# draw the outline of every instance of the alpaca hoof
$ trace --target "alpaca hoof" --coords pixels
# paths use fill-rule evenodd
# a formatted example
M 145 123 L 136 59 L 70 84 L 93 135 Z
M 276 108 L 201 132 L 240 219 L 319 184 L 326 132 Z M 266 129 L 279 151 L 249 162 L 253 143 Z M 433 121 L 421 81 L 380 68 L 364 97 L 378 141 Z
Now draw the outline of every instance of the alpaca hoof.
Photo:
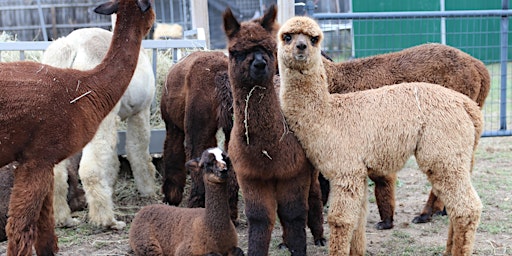
M 422 214 L 420 215 L 415 217 L 412 221 L 413 223 L 417 224 L 422 223 L 426 223 L 430 222 L 431 218 L 431 216 L 427 214 Z
M 113 224 L 108 227 L 110 229 L 117 230 L 121 230 L 125 228 L 126 227 L 126 223 L 122 221 L 114 221 Z
M 69 228 L 78 226 L 81 222 L 79 219 L 75 218 L 68 218 L 65 222 L 58 225 L 58 227 L 67 228 Z
M 326 239 L 322 237 L 323 238 L 317 239 L 315 239 L 314 244 L 317 246 L 325 246 L 327 243 Z
M 434 212 L 432 216 L 445 216 L 447 215 L 446 208 L 443 208 L 443 210 L 437 211 L 435 213 Z
M 236 248 L 233 248 L 229 255 L 236 256 L 243 256 L 245 255 L 242 249 L 238 247 L 234 247 Z
M 283 242 L 284 243 L 280 243 L 278 246 L 278 249 L 283 250 L 288 250 L 288 249 L 287 245 Z
M 380 221 L 382 222 L 378 222 L 375 226 L 377 230 L 383 230 L 392 229 L 393 227 L 394 226 L 392 221 Z M 414 220 L 413 221 L 414 223 Z

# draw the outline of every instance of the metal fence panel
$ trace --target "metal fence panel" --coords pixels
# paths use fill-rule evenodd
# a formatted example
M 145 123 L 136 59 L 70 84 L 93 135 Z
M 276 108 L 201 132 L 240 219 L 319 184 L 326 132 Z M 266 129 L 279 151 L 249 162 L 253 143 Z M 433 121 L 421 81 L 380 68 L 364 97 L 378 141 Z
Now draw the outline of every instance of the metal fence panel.
M 397 51 L 416 45 L 430 42 L 443 43 L 460 49 L 485 63 L 491 76 L 491 89 L 483 109 L 485 126 L 483 136 L 512 136 L 512 83 L 510 71 L 512 64 L 512 50 L 509 43 L 512 39 L 508 26 L 512 11 L 508 10 L 475 10 L 473 11 L 451 11 L 385 12 L 353 13 L 317 13 L 312 16 L 318 20 L 325 34 L 324 50 L 337 61 L 343 61 L 347 59 Z

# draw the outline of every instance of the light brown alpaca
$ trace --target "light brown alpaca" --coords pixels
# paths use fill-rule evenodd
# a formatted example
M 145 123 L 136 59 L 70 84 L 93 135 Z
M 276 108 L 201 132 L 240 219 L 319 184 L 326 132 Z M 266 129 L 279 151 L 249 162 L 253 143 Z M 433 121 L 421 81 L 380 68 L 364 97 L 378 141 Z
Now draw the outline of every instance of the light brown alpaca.
M 336 63 L 323 59 L 330 93 L 344 93 L 377 88 L 387 85 L 398 84 L 404 82 L 427 82 L 441 85 L 464 94 L 476 102 L 482 108 L 490 89 L 490 79 L 489 72 L 481 61 L 455 48 L 440 44 L 430 43 L 409 48 L 396 52 Z M 375 183 L 375 195 L 381 220 L 376 226 L 379 229 L 389 229 L 393 227 L 393 216 L 395 208 L 395 184 L 398 177 L 394 174 L 383 176 L 369 176 Z M 420 215 L 413 219 L 414 223 L 428 222 L 433 214 L 439 214 L 443 212 L 443 203 L 431 192 L 428 200 Z
M 312 163 L 331 181 L 331 193 L 328 220 L 330 228 L 330 255 L 364 255 L 366 246 L 365 231 L 367 204 L 367 175 L 389 175 L 401 169 L 410 156 L 414 155 L 420 168 L 427 176 L 432 185 L 435 194 L 444 202 L 450 218 L 450 223 L 446 253 L 454 255 L 468 255 L 472 253 L 476 229 L 479 222 L 482 206 L 479 198 L 471 183 L 471 173 L 474 153 L 482 128 L 482 114 L 477 104 L 466 96 L 438 85 L 418 82 L 387 86 L 376 89 L 344 94 L 329 94 L 326 73 L 321 59 L 320 46 L 323 35 L 316 21 L 306 17 L 295 17 L 284 23 L 278 34 L 278 60 L 281 79 L 280 103 L 290 128 L 298 138 Z
M 98 13 L 108 15 L 117 12 L 118 17 L 110 49 L 102 63 L 92 70 L 84 71 L 57 68 L 34 62 L 20 62 L 0 64 L 0 167 L 14 161 L 19 161 L 19 166 L 15 172 L 14 184 L 9 207 L 9 217 L 7 225 L 8 247 L 7 251 L 9 255 L 31 255 L 33 245 L 38 255 L 53 255 L 58 251 L 57 240 L 54 229 L 53 205 L 53 166 L 82 149 L 93 137 L 100 123 L 116 104 L 126 90 L 136 66 L 141 42 L 153 24 L 155 15 L 152 9 L 150 0 L 113 0 L 99 6 L 94 10 Z

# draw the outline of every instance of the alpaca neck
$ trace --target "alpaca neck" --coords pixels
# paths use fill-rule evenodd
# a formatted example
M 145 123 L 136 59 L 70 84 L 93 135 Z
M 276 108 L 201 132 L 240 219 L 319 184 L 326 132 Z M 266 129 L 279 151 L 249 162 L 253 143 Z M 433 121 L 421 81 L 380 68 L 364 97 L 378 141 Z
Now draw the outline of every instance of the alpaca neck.
M 228 201 L 228 192 L 227 183 L 221 184 L 213 184 L 208 181 L 204 178 L 205 190 L 205 201 L 206 217 L 205 224 L 213 231 L 219 232 L 219 235 L 222 235 L 227 229 L 226 227 L 231 225 L 229 204 Z
M 282 107 L 288 111 L 293 110 L 298 114 L 301 115 L 309 113 L 320 113 L 325 112 L 325 109 L 328 108 L 330 100 L 330 95 L 328 89 L 326 73 L 322 63 L 320 62 L 307 70 L 296 70 L 285 67 L 280 67 L 281 83 L 280 94 Z
M 94 105 L 99 117 L 106 116 L 123 95 L 130 82 L 137 65 L 141 42 L 147 31 L 140 26 L 148 23 L 147 19 L 151 19 L 152 11 L 148 11 L 144 14 L 131 14 L 134 10 L 138 12 L 141 10 L 129 5 L 127 0 L 119 2 L 119 9 L 111 43 L 108 51 L 100 64 L 93 69 L 85 73 L 85 78 L 81 81 L 85 88 L 82 89 L 91 91 L 90 102 Z
M 233 110 L 235 123 L 233 127 L 236 127 L 238 132 L 237 137 L 244 139 L 247 145 L 257 143 L 269 146 L 277 143 L 276 137 L 280 138 L 285 130 L 285 120 L 280 110 L 278 98 L 271 78 L 266 81 L 267 86 L 256 85 L 249 87 L 236 85 L 236 81 L 231 80 L 233 97 Z M 255 148 L 253 149 L 260 150 Z

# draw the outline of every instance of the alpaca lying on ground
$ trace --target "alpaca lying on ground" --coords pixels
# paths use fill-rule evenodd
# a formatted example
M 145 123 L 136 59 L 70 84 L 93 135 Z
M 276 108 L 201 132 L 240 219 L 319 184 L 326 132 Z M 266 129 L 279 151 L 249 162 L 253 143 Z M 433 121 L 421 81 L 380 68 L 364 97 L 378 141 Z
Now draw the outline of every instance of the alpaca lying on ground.
M 315 21 L 307 17 L 296 17 L 288 20 L 281 28 L 278 34 L 278 60 L 281 79 L 281 107 L 291 129 L 300 141 L 312 163 L 330 180 L 331 188 L 330 206 L 328 220 L 330 228 L 330 255 L 365 255 L 365 233 L 367 198 L 367 176 L 378 175 L 383 176 L 400 170 L 411 155 L 415 156 L 421 170 L 427 175 L 435 193 L 445 204 L 450 220 L 446 253 L 454 255 L 471 255 L 476 231 L 479 222 L 482 206 L 479 198 L 471 183 L 471 172 L 476 146 L 482 130 L 482 114 L 477 104 L 466 96 L 438 85 L 425 83 L 407 83 L 347 94 L 329 94 L 325 70 L 321 59 L 320 48 L 323 35 Z
M 14 180 L 14 172 L 18 164 L 16 161 L 0 168 L 0 241 L 6 241 L 7 239 L 5 227 L 7 222 L 8 205 Z M 62 166 L 65 168 L 66 176 L 68 177 L 67 181 L 63 181 L 68 185 L 66 187 L 68 196 L 66 200 L 66 204 L 69 204 L 69 211 L 71 212 L 83 210 L 86 206 L 85 192 L 78 185 L 78 170 L 72 166 Z M 54 213 L 58 215 L 58 212 Z
M 203 152 L 201 157 L 187 162 L 187 166 L 191 172 L 201 173 L 204 180 L 206 197 L 205 208 L 181 208 L 165 205 L 151 205 L 143 207 L 135 216 L 130 229 L 130 244 L 136 255 L 243 255 L 243 251 L 237 247 L 238 239 L 235 227 L 229 218 L 228 189 L 230 173 L 233 169 L 229 160 L 221 148 L 210 148 Z
M 485 66 L 482 62 L 455 48 L 445 45 L 432 43 L 413 47 L 397 52 L 353 60 L 345 62 L 335 63 L 323 59 L 330 93 L 345 93 L 376 88 L 386 85 L 390 85 L 405 82 L 427 82 L 441 85 L 464 94 L 476 102 L 482 108 L 490 89 L 490 76 Z M 395 206 L 395 189 L 397 177 L 394 172 L 386 176 L 376 175 L 369 176 L 375 183 L 375 196 L 382 221 L 375 226 L 379 229 L 388 229 L 393 227 L 393 217 Z M 434 194 L 430 193 L 429 199 L 420 215 L 414 218 L 413 222 L 418 223 L 428 222 L 433 214 L 440 214 L 443 210 L 443 203 L 437 199 Z
M 88 203 L 90 222 L 96 225 L 109 228 L 120 229 L 126 226 L 124 222 L 115 220 L 112 196 L 119 169 L 119 163 L 117 149 L 117 119 L 127 120 L 126 153 L 138 190 L 142 196 L 154 196 L 156 188 L 155 179 L 156 170 L 149 152 L 150 130 L 150 110 L 155 91 L 155 81 L 151 63 L 141 47 L 136 69 L 125 93 L 119 102 L 100 125 L 93 139 L 84 148 L 79 170 L 80 176 L 85 190 Z M 112 39 L 112 32 L 98 28 L 84 28 L 73 31 L 65 37 L 60 38 L 52 42 L 43 54 L 42 63 L 61 68 L 71 68 L 81 70 L 90 70 L 100 63 L 107 52 Z M 55 180 L 54 208 L 56 220 L 56 225 L 72 226 L 78 224 L 78 220 L 71 218 L 66 199 L 65 171 L 57 166 L 54 170 L 56 174 Z M 62 180 L 57 178 L 63 176 Z
M 0 167 L 17 160 L 19 165 L 15 172 L 14 183 L 9 206 L 8 221 L 6 228 L 8 239 L 7 255 L 32 255 L 33 246 L 38 255 L 54 255 L 58 250 L 54 226 L 53 205 L 53 169 L 54 165 L 80 151 L 93 137 L 103 118 L 109 114 L 121 97 L 128 86 L 136 66 L 142 39 L 152 26 L 155 16 L 150 0 L 113 0 L 100 5 L 94 10 L 98 13 L 108 15 L 117 12 L 118 19 L 109 51 L 102 62 L 92 70 L 84 71 L 57 68 L 39 63 L 26 61 L 0 64 L 0 128 Z
M 278 96 L 275 92 L 273 79 L 276 72 L 276 44 L 275 37 L 278 26 L 275 22 L 277 7 L 272 4 L 261 18 L 252 21 L 239 23 L 229 8 L 223 13 L 224 29 L 228 39 L 229 63 L 228 70 L 233 100 L 233 108 L 234 120 L 228 150 L 242 191 L 249 228 L 249 236 L 248 255 L 267 255 L 271 234 L 276 218 L 276 211 L 283 228 L 283 241 L 293 255 L 306 255 L 306 240 L 305 227 L 308 214 L 308 197 L 312 183 L 317 183 L 318 172 L 312 166 L 294 135 L 287 131 L 286 122 L 279 108 Z M 316 201 L 322 210 L 320 192 L 318 188 Z M 319 224 L 319 233 L 323 233 L 323 227 Z

